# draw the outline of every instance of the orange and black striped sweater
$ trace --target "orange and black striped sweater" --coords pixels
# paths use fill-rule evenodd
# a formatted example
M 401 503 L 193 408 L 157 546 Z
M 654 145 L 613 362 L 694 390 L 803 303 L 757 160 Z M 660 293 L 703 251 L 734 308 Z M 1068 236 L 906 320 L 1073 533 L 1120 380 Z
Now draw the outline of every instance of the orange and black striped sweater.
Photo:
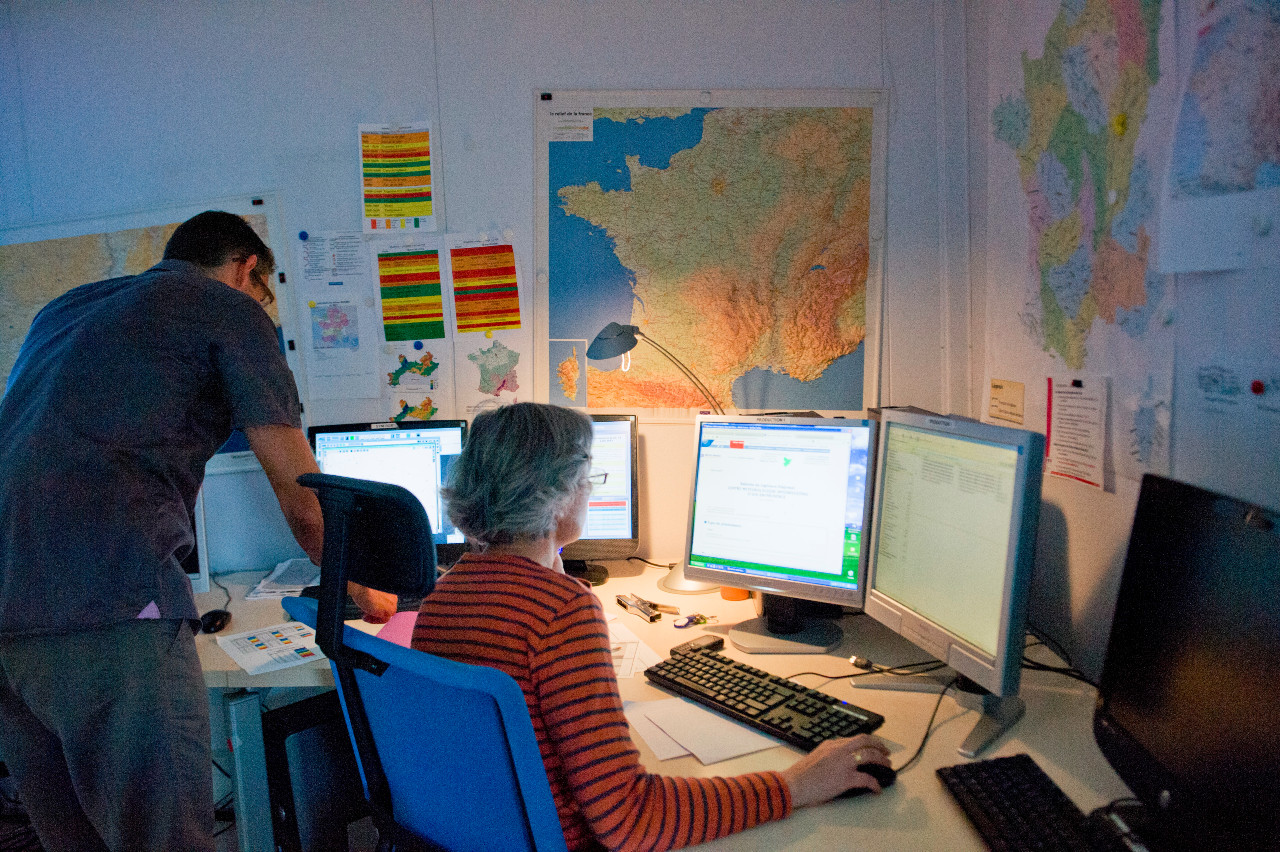
M 790 814 L 790 793 L 778 772 L 761 772 L 725 778 L 668 777 L 645 772 L 630 737 L 613 668 L 608 629 L 599 600 L 581 582 L 521 557 L 465 555 L 424 601 L 415 625 L 412 647 L 466 663 L 491 666 L 511 674 L 524 693 L 569 850 L 591 848 L 597 842 L 612 850 L 666 850 L 701 843 Z

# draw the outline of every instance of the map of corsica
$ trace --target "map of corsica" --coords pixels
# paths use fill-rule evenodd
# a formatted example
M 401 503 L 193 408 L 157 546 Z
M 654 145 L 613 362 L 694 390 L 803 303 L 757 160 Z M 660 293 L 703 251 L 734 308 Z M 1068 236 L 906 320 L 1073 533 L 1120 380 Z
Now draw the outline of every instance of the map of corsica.
M 683 110 L 596 108 L 593 146 L 602 152 L 594 171 L 575 172 L 571 163 L 552 162 L 553 173 L 572 176 L 554 192 L 552 203 L 606 237 L 626 278 L 625 290 L 610 306 L 611 319 L 636 325 L 700 376 L 717 399 L 728 405 L 737 380 L 759 371 L 786 376 L 808 388 L 837 360 L 852 354 L 865 339 L 873 115 L 871 107 L 732 107 Z M 627 371 L 585 370 L 589 406 L 699 407 L 705 405 L 702 395 L 674 366 L 648 348 L 640 348 Z M 555 338 L 591 340 L 601 326 L 567 329 L 571 315 L 587 313 L 553 292 Z M 588 245 L 556 243 L 553 223 L 552 254 L 587 256 Z M 844 399 L 815 399 L 808 402 L 818 408 L 861 407 Z M 584 150 L 567 144 L 552 155 L 567 160 Z M 861 402 L 861 373 L 845 384 Z M 592 299 L 603 291 L 591 281 Z
M 519 353 L 505 346 L 499 341 L 494 341 L 493 345 L 470 354 L 466 357 L 478 367 L 480 374 L 478 390 L 482 393 L 498 396 L 502 391 L 515 392 L 519 388 L 516 372 L 516 367 L 520 358 Z
M 1038 284 L 1039 310 L 1024 317 L 1047 351 L 1055 353 L 1071 368 L 1083 367 L 1087 354 L 1086 341 L 1095 319 L 1111 324 L 1147 303 L 1147 258 L 1151 243 L 1146 224 L 1153 206 L 1152 174 L 1146 160 L 1135 152 L 1140 127 L 1146 116 L 1149 92 L 1159 78 L 1157 43 L 1160 20 L 1160 0 L 1064 0 L 1047 32 L 1041 58 L 1021 56 L 1025 92 L 1002 100 L 993 111 L 994 137 L 1016 150 L 1021 185 L 1026 196 L 1030 230 L 1029 263 Z
M 557 377 L 564 397 L 568 399 L 573 400 L 577 398 L 579 389 L 580 372 L 577 347 L 573 346 L 570 356 L 559 363 L 556 369 Z

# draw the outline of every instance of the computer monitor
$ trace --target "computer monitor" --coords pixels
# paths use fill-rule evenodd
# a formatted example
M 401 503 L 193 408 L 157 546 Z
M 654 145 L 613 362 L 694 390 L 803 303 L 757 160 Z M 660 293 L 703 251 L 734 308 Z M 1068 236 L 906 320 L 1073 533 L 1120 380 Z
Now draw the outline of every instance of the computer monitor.
M 764 616 L 735 625 L 728 635 L 735 647 L 751 653 L 824 653 L 839 644 L 843 635 L 836 623 L 806 614 L 797 599 L 860 608 L 865 590 L 867 497 L 875 438 L 874 424 L 871 420 L 810 417 L 701 415 L 695 423 L 695 460 L 686 552 L 686 578 L 764 592 Z
M 985 715 L 960 752 L 972 757 L 1023 714 L 1018 695 L 1041 494 L 1044 437 L 1037 433 L 960 418 L 886 409 L 881 413 L 865 613 L 944 663 L 961 676 L 960 685 L 982 693 Z
M 324 473 L 403 486 L 420 499 L 427 513 L 436 545 L 439 564 L 447 566 L 456 562 L 466 548 L 464 535 L 449 522 L 441 495 L 441 488 L 447 479 L 449 466 L 461 451 L 466 433 L 466 423 L 462 420 L 430 420 L 407 422 L 349 423 L 308 427 L 308 435 L 320 470 Z
M 639 544 L 638 469 L 638 429 L 636 416 L 625 414 L 592 414 L 593 439 L 592 444 L 592 470 L 608 473 L 605 484 L 595 487 L 589 499 L 586 527 L 580 539 L 564 547 L 561 555 L 567 573 L 587 579 L 595 586 L 607 580 L 607 570 L 593 560 L 623 559 L 634 554 Z
M 206 463 L 204 480 L 194 510 L 196 545 L 194 551 L 195 562 L 185 565 L 195 593 L 209 591 L 209 576 L 244 571 L 269 571 L 281 562 L 307 556 L 294 537 L 267 477 L 253 452 L 247 449 L 234 449 L 248 444 L 231 442 Z
M 1102 672 L 1093 728 L 1099 749 L 1145 808 L 1121 812 L 1151 849 L 1274 849 L 1280 827 L 1280 725 L 1280 512 L 1148 473 L 1142 481 Z

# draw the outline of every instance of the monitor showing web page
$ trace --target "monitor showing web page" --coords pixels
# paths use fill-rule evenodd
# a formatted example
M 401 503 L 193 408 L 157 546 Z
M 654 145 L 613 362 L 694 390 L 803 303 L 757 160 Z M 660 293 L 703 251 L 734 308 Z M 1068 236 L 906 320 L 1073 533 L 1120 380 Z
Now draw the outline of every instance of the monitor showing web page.
M 567 573 L 587 579 L 596 586 L 608 577 L 607 569 L 592 561 L 622 559 L 635 553 L 639 544 L 639 530 L 637 489 L 638 449 L 638 423 L 636 415 L 612 414 L 591 414 L 593 437 L 591 469 L 594 474 L 606 473 L 605 482 L 594 486 L 588 504 L 586 525 L 580 538 L 564 547 L 562 555 Z
M 466 429 L 464 420 L 405 423 L 343 424 L 312 427 L 308 430 L 319 468 L 324 473 L 399 485 L 416 495 L 426 510 L 437 545 L 450 544 L 464 546 L 464 536 L 448 520 L 441 494 L 442 485 L 447 479 L 449 466 L 461 451 Z M 441 553 L 440 560 L 445 563 L 445 556 Z
M 697 446 L 687 549 L 686 577 L 784 596 L 857 607 L 862 605 L 866 567 L 864 534 L 875 424 L 861 419 L 754 417 L 702 417 L 696 423 Z M 781 631 L 797 632 L 821 626 L 796 624 Z M 730 634 L 735 644 L 747 651 L 737 635 Z M 768 625 L 772 633 L 781 632 L 777 623 Z

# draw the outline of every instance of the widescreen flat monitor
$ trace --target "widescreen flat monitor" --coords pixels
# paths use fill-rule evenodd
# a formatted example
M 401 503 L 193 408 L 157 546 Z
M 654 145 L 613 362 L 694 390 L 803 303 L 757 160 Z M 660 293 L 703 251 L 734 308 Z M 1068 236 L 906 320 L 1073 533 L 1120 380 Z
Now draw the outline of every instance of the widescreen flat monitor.
M 972 756 L 1021 715 L 1022 705 L 1018 697 L 1028 601 L 1038 523 L 1045 438 L 1035 432 L 981 423 L 970 419 L 885 409 L 881 416 L 865 613 L 941 661 L 995 700 L 983 702 L 991 720 L 980 724 L 979 738 L 965 741 L 961 753 Z
M 465 550 L 465 536 L 448 521 L 441 492 L 453 460 L 460 454 L 466 433 L 466 422 L 461 420 L 431 420 L 427 421 L 335 424 L 309 427 L 308 434 L 320 470 L 324 473 L 403 486 L 418 497 L 427 512 L 437 549 L 437 557 L 441 565 L 451 565 Z
M 608 473 L 605 483 L 594 487 L 588 505 L 586 526 L 580 539 L 566 546 L 561 553 L 566 572 L 589 580 L 597 586 L 607 578 L 607 569 L 593 563 L 597 560 L 624 559 L 634 554 L 639 546 L 638 467 L 638 428 L 636 415 L 624 414 L 592 414 L 593 439 L 591 471 Z
M 1148 473 L 1142 481 L 1099 687 L 1093 732 L 1103 754 L 1145 807 L 1138 813 L 1122 812 L 1153 852 L 1168 849 L 1275 849 L 1280 829 L 1280 512 Z
M 807 616 L 788 604 L 798 599 L 860 608 L 865 590 L 867 498 L 875 439 L 875 423 L 865 419 L 758 416 L 729 417 L 701 415 L 695 423 L 695 461 L 684 575 L 689 579 L 764 592 L 765 616 L 737 625 L 728 636 L 737 648 L 752 653 L 824 653 L 841 642 L 841 629 L 832 621 Z

